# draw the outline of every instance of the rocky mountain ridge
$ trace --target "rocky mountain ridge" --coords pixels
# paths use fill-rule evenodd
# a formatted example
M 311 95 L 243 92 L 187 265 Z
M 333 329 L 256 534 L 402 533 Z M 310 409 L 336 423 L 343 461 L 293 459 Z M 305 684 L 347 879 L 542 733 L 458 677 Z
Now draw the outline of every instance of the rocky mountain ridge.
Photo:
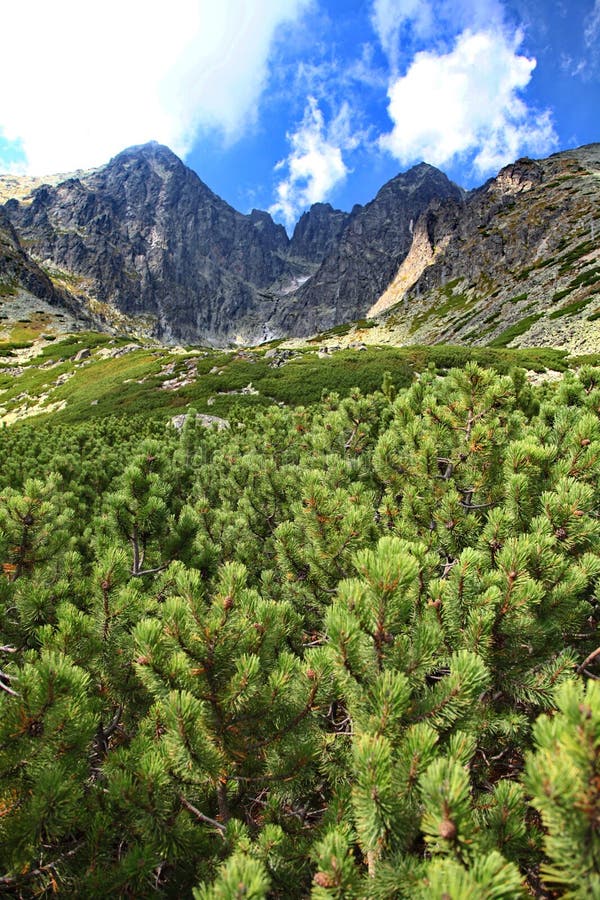
M 294 305 L 285 310 L 278 318 L 282 332 L 290 334 L 311 334 L 362 317 L 385 289 L 408 253 L 412 244 L 414 223 L 433 201 L 460 201 L 464 192 L 436 168 L 422 163 L 386 183 L 371 202 L 363 207 L 355 207 L 339 237 L 338 243 L 324 259 L 314 276 L 297 291 Z
M 466 193 L 438 170 L 423 163 L 385 184 L 372 202 L 346 213 L 318 203 L 301 217 L 291 238 L 266 212 L 255 210 L 244 216 L 222 200 L 167 148 L 154 143 L 125 150 L 103 167 L 44 185 L 0 181 L 4 192 L 17 194 L 3 206 L 0 233 L 10 235 L 12 262 L 0 254 L 0 284 L 16 284 L 15 259 L 23 260 L 23 278 L 34 296 L 92 320 L 100 327 L 139 328 L 167 342 L 210 343 L 257 343 L 279 337 L 306 337 L 369 316 L 369 338 L 392 343 L 449 341 L 460 343 L 503 342 L 510 328 L 518 332 L 509 339 L 580 348 L 582 331 L 589 333 L 584 345 L 600 346 L 600 324 L 594 327 L 599 261 L 600 145 L 592 145 L 537 161 L 521 159 L 476 190 Z
M 33 302 L 34 314 L 44 316 L 51 314 L 57 324 L 70 328 L 82 325 L 89 327 L 96 325 L 89 313 L 79 305 L 69 291 L 54 282 L 51 278 L 32 258 L 26 251 L 5 212 L 0 208 L 0 320 L 16 321 L 20 315 L 31 317 Z
M 168 149 L 154 144 L 124 151 L 104 167 L 82 177 L 35 189 L 28 203 L 11 200 L 4 206 L 8 216 L 35 259 L 55 265 L 76 278 L 80 294 L 114 307 L 129 316 L 152 316 L 156 333 L 164 339 L 193 340 L 229 335 L 232 323 L 243 330 L 245 317 L 261 304 L 260 291 L 292 269 L 283 258 L 281 248 L 288 243 L 284 228 L 260 216 L 243 216 L 222 201 Z
M 410 245 L 409 227 L 435 196 L 460 196 L 460 190 L 434 168 L 421 165 L 386 184 L 371 203 L 347 213 L 319 203 L 301 217 L 291 238 L 263 211 L 240 214 L 217 196 L 167 148 L 154 143 L 125 150 L 103 167 L 56 184 L 38 186 L 28 195 L 23 191 L 4 205 L 5 213 L 32 258 L 48 270 L 65 277 L 84 308 L 98 314 L 113 309 L 129 317 L 144 317 L 151 321 L 154 335 L 165 341 L 223 343 L 234 341 L 250 343 L 290 334 L 305 334 L 342 322 L 365 310 L 373 297 L 387 282 Z M 341 270 L 342 292 L 337 287 L 337 270 Z

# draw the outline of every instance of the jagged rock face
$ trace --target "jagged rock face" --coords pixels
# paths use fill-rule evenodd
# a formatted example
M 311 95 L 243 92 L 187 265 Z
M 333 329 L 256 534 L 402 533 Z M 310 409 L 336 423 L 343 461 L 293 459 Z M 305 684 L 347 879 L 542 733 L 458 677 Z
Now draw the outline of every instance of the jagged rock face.
M 437 169 L 426 164 L 421 164 L 385 184 L 374 199 L 364 207 L 355 207 L 336 245 L 311 279 L 296 292 L 293 305 L 278 310 L 277 321 L 282 331 L 294 334 L 307 335 L 365 315 L 393 278 L 411 246 L 414 223 L 434 199 L 450 199 L 461 202 L 463 192 Z
M 62 306 L 66 300 L 65 295 L 54 287 L 50 279 L 31 258 L 23 248 L 15 231 L 3 210 L 0 207 L 0 285 L 4 286 L 4 291 L 22 289 L 33 296 L 57 306 Z
M 446 204 L 429 211 L 431 243 L 434 248 L 442 241 L 448 242 L 445 250 L 415 284 L 413 291 L 418 294 L 457 278 L 465 279 L 473 288 L 479 284 L 484 294 L 482 280 L 493 281 L 504 278 L 514 289 L 513 277 L 518 279 L 533 264 L 547 260 L 558 247 L 574 236 L 575 226 L 594 218 L 598 191 L 593 204 L 584 198 L 595 180 L 577 181 L 589 171 L 582 167 L 573 153 L 560 154 L 541 161 L 523 159 L 501 170 L 498 176 L 469 194 L 464 204 Z M 596 161 L 596 171 L 600 170 L 600 146 Z
M 331 253 L 336 249 L 342 233 L 350 218 L 350 214 L 333 208 L 329 203 L 315 203 L 307 212 L 303 213 L 294 230 L 289 249 L 290 255 L 304 259 L 310 262 L 320 264 Z
M 156 334 L 165 340 L 223 342 L 236 338 L 255 342 L 287 334 L 307 334 L 365 314 L 373 301 L 392 278 L 410 246 L 412 224 L 433 198 L 459 198 L 462 192 L 440 172 L 423 164 L 387 183 L 371 203 L 348 214 L 317 203 L 300 220 L 290 242 L 283 227 L 274 223 L 268 213 L 254 209 L 250 215 L 240 214 L 218 197 L 166 147 L 151 144 L 126 150 L 102 168 L 33 190 L 30 201 L 9 200 L 4 209 L 36 258 L 77 276 L 88 297 L 110 304 L 129 316 L 153 315 Z
M 438 255 L 434 264 L 427 268 L 415 285 L 416 294 L 461 276 L 474 282 L 497 268 L 499 263 L 504 268 L 525 263 L 528 248 L 536 247 L 554 216 L 520 216 L 509 234 L 499 226 L 503 218 L 517 205 L 521 207 L 528 202 L 526 196 L 544 181 L 543 165 L 532 160 L 523 159 L 502 169 L 498 176 L 458 201 L 434 202 L 426 213 L 427 229 L 432 250 L 444 243 L 444 252 Z
M 433 202 L 425 213 L 421 215 L 414 226 L 411 246 L 395 277 L 368 312 L 368 317 L 374 317 L 392 307 L 418 280 L 423 273 L 445 249 L 450 239 L 447 235 L 442 236 L 436 243 L 434 235 L 435 227 L 437 222 L 436 209 L 440 205 Z M 454 212 L 458 208 L 456 202 L 448 201 L 449 206 Z
M 282 225 L 276 224 L 268 213 L 264 211 L 253 209 L 250 214 L 249 219 L 261 236 L 261 244 L 266 250 L 283 255 L 287 254 L 289 246 L 289 240 L 285 229 Z
M 106 166 L 86 176 L 36 190 L 29 205 L 12 200 L 5 206 L 9 216 L 36 256 L 89 280 L 94 298 L 111 303 L 128 315 L 151 314 L 157 317 L 157 334 L 167 339 L 228 339 L 238 332 L 258 339 L 264 299 L 260 294 L 277 279 L 296 271 L 286 258 L 288 239 L 284 229 L 276 225 L 266 213 L 240 214 L 219 198 L 167 148 L 154 144 L 123 151 Z
M 394 280 L 370 311 L 374 315 L 381 313 L 403 330 L 402 342 L 448 342 L 486 344 L 501 338 L 508 328 L 517 327 L 517 345 L 566 347 L 575 352 L 593 352 L 600 346 L 600 143 L 557 154 L 542 160 L 520 159 L 460 201 L 433 202 L 415 226 L 415 239 L 407 260 L 414 258 L 415 266 L 401 266 Z

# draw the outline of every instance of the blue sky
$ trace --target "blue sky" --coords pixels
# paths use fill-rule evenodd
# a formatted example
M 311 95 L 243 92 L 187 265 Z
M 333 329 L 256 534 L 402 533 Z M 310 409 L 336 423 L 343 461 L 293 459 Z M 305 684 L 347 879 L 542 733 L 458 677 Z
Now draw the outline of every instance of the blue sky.
M 423 159 L 438 166 L 464 187 L 476 186 L 519 155 L 539 156 L 600 139 L 600 0 L 280 0 L 103 0 L 102 4 L 83 4 L 78 0 L 23 0 L 3 11 L 4 46 L 0 66 L 0 170 L 44 174 L 100 165 L 127 146 L 155 139 L 172 146 L 212 189 L 244 213 L 254 207 L 267 209 L 290 229 L 309 204 L 322 200 L 347 210 L 372 198 L 385 181 Z

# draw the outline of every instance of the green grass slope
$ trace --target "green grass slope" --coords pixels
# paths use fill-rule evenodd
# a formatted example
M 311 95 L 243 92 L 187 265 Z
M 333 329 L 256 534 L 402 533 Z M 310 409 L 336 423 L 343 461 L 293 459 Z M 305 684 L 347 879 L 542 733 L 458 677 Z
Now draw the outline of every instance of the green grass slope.
M 272 348 L 221 351 L 192 348 L 169 348 L 150 343 L 132 343 L 130 338 L 87 332 L 32 340 L 0 340 L 0 422 L 9 425 L 26 418 L 51 414 L 58 422 L 76 422 L 118 413 L 171 417 L 191 406 L 204 413 L 226 417 L 234 414 L 235 408 L 262 407 L 273 404 L 304 405 L 318 402 L 324 392 L 334 392 L 346 397 L 355 386 L 366 393 L 379 389 L 385 372 L 390 372 L 397 387 L 409 385 L 415 373 L 423 371 L 432 364 L 442 371 L 472 360 L 503 373 L 514 365 L 539 372 L 548 369 L 563 371 L 570 362 L 564 351 L 446 346 L 385 347 L 375 345 L 360 349 L 342 349 L 325 354 L 320 347 L 307 347 L 287 352 Z

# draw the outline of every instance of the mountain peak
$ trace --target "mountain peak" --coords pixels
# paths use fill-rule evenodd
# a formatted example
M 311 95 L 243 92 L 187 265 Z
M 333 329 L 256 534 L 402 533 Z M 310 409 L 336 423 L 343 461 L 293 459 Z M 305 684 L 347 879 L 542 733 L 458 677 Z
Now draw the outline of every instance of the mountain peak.
M 107 165 L 110 166 L 116 163 L 123 162 L 131 159 L 140 160 L 157 161 L 172 166 L 176 165 L 184 168 L 184 164 L 178 156 L 167 146 L 155 141 L 151 141 L 146 143 L 132 146 L 125 149 L 114 156 Z
M 295 227 L 291 241 L 290 248 L 292 255 L 304 257 L 311 262 L 320 264 L 327 255 L 336 247 L 342 232 L 350 218 L 349 214 L 335 209 L 328 203 L 315 203 L 300 218 Z
M 177 158 L 176 154 L 166 145 L 154 140 L 152 140 L 141 144 L 132 145 L 119 152 L 116 156 L 131 155 L 138 155 L 142 156 L 153 155 L 166 155 Z
M 383 185 L 378 192 L 375 199 L 371 203 L 380 202 L 386 198 L 392 198 L 400 194 L 417 195 L 431 195 L 429 199 L 433 199 L 434 195 L 446 196 L 450 194 L 462 193 L 462 189 L 449 179 L 441 170 L 425 162 L 421 162 L 407 170 L 399 173 Z

